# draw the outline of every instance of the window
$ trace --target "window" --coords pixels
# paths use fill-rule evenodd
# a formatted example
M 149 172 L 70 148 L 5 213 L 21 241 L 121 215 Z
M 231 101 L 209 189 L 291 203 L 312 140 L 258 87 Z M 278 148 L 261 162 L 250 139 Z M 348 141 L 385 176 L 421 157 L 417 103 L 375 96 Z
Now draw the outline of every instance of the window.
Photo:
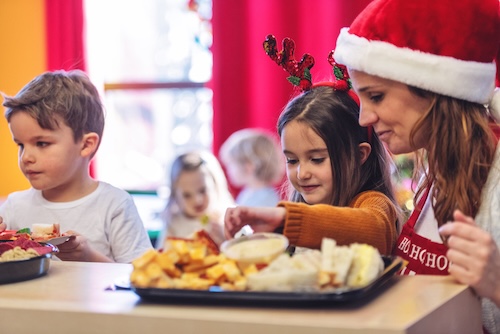
M 102 87 L 103 98 L 106 110 L 106 124 L 102 142 L 96 157 L 95 170 L 97 178 L 129 191 L 154 192 L 165 186 L 168 165 L 177 153 L 188 148 L 212 148 L 212 91 L 204 85 L 212 78 L 212 56 L 210 50 L 212 41 L 211 26 L 211 0 L 85 0 L 88 71 L 93 82 Z

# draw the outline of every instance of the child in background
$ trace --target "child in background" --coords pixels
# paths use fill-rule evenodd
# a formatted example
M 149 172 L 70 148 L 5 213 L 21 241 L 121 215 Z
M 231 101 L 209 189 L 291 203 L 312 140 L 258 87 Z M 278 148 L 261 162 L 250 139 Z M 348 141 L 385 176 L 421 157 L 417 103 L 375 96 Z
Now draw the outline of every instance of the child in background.
M 170 195 L 163 216 L 166 225 L 162 230 L 156 244 L 157 249 L 163 248 L 166 237 L 177 237 L 188 238 L 195 232 L 202 229 L 208 232 L 212 239 L 219 245 L 224 239 L 223 226 L 224 211 L 229 207 L 234 205 L 234 200 L 229 191 L 227 181 L 221 166 L 216 157 L 208 152 L 196 151 L 179 155 L 172 163 L 170 174 Z
M 324 237 L 336 239 L 339 244 L 349 244 L 355 242 L 366 243 L 377 247 L 382 254 L 390 254 L 395 244 L 397 236 L 398 206 L 394 198 L 390 172 L 391 160 L 383 145 L 370 128 L 361 127 L 358 123 L 359 107 L 357 96 L 350 89 L 346 69 L 338 67 L 330 57 L 336 76 L 336 81 L 311 85 L 309 70 L 315 62 L 310 55 L 306 55 L 302 58 L 310 66 L 299 73 L 290 73 L 301 79 L 296 81 L 304 91 L 288 103 L 278 120 L 278 132 L 286 159 L 287 177 L 292 187 L 289 200 L 281 202 L 274 208 L 235 207 L 227 210 L 225 220 L 226 233 L 229 238 L 244 225 L 248 224 L 256 232 L 269 232 L 281 229 L 292 245 L 319 249 Z M 266 52 L 270 55 L 282 55 L 293 41 L 285 40 L 283 53 L 273 53 L 274 37 L 268 36 Z M 284 67 L 299 68 L 302 63 L 283 63 Z M 290 54 L 287 61 L 294 62 Z
M 3 105 L 7 108 L 5 113 L 14 141 L 19 146 L 19 167 L 30 183 L 32 188 L 10 194 L 0 209 L 1 218 L 0 231 L 30 227 L 33 223 L 48 224 L 59 223 L 64 235 L 75 235 L 67 242 L 59 245 L 57 257 L 62 260 L 104 262 L 130 262 L 152 247 L 149 239 L 131 196 L 125 191 L 94 179 L 89 175 L 89 165 L 100 144 L 104 127 L 104 112 L 98 92 L 85 74 L 79 70 L 47 72 L 33 79 L 14 97 L 5 96 Z
M 269 134 L 261 130 L 253 129 L 245 129 L 234 132 L 221 146 L 220 154 L 221 160 L 224 164 L 230 181 L 236 187 L 242 188 L 236 199 L 237 205 L 250 206 L 276 206 L 280 199 L 279 194 L 275 187 L 282 179 L 284 174 L 284 165 L 282 162 L 282 156 L 279 145 L 275 139 Z

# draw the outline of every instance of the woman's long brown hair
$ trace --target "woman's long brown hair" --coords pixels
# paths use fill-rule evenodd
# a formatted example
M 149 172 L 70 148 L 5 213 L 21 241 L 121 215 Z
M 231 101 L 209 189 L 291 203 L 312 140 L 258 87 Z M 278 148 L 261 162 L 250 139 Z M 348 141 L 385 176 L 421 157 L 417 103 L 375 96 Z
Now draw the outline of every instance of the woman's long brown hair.
M 496 146 L 496 140 L 490 127 L 487 109 L 482 105 L 449 97 L 438 95 L 410 87 L 411 92 L 421 97 L 428 96 L 435 99 L 433 105 L 411 132 L 410 137 L 411 144 L 414 145 L 417 132 L 419 138 L 425 138 L 429 144 L 425 146 L 426 150 L 417 154 L 417 170 L 424 170 L 424 180 L 416 191 L 415 202 L 429 185 L 433 185 L 433 207 L 436 220 L 440 226 L 451 220 L 455 209 L 460 209 L 464 214 L 475 217 L 481 204 L 481 194 L 489 173 L 494 157 Z M 426 171 L 424 165 L 428 167 Z

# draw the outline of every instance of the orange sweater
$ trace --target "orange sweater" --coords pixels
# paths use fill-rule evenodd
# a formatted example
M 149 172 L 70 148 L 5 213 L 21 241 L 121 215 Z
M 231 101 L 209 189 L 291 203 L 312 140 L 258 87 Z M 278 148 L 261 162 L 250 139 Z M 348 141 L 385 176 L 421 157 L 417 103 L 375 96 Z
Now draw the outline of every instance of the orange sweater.
M 288 237 L 290 243 L 295 246 L 320 249 L 322 237 L 334 238 L 340 246 L 356 242 L 370 244 L 377 248 L 381 254 L 390 255 L 397 239 L 397 232 L 396 223 L 397 217 L 396 208 L 389 198 L 379 191 L 365 191 L 356 196 L 348 207 L 340 207 L 323 204 L 311 205 L 301 203 L 282 201 L 278 205 L 287 209 L 283 234 Z

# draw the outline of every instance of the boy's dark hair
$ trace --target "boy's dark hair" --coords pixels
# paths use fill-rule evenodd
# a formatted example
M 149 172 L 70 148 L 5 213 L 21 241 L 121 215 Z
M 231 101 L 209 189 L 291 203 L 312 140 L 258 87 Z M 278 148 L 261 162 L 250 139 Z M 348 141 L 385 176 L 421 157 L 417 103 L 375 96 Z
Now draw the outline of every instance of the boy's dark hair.
M 318 86 L 297 96 L 288 103 L 278 119 L 277 128 L 280 137 L 285 126 L 292 121 L 301 122 L 311 127 L 320 138 L 325 142 L 330 158 L 334 193 L 329 204 L 336 206 L 348 206 L 352 199 L 361 192 L 368 190 L 375 190 L 383 193 L 396 203 L 391 181 L 390 158 L 381 142 L 376 135 L 372 135 L 369 141 L 367 129 L 359 125 L 359 105 L 349 96 L 347 92 L 335 90 L 327 86 Z M 371 152 L 365 163 L 361 164 L 358 144 L 366 142 L 371 143 Z M 289 200 L 296 202 L 305 202 L 299 192 L 293 190 Z
M 79 70 L 68 71 L 60 70 L 51 72 L 46 72 L 36 77 L 19 91 L 14 97 L 4 96 L 3 106 L 7 108 L 4 115 L 9 123 L 12 115 L 18 112 L 24 112 L 36 119 L 41 128 L 53 130 L 59 127 L 58 121 L 62 120 L 68 127 L 72 129 L 75 142 L 82 138 L 84 134 L 94 132 L 98 134 L 100 144 L 104 127 L 104 110 L 98 91 L 84 72 Z

